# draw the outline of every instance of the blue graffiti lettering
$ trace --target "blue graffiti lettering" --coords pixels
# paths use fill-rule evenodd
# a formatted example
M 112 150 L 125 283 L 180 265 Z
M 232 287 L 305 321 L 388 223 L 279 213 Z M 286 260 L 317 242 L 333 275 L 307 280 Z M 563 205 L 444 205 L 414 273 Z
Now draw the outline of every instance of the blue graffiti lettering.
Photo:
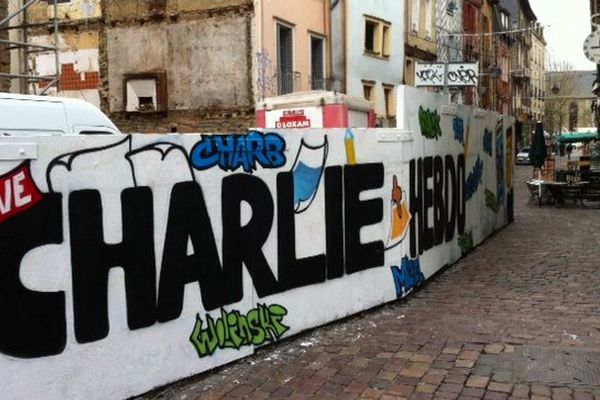
M 479 187 L 482 183 L 483 173 L 483 161 L 478 157 L 472 172 L 469 175 L 465 183 L 464 194 L 466 202 L 471 199 L 477 191 Z
M 419 259 L 411 260 L 406 256 L 402 259 L 401 268 L 394 266 L 391 267 L 396 290 L 396 294 L 397 298 L 402 298 L 413 289 L 424 283 L 425 278 L 421 270 Z
M 462 144 L 464 145 L 464 121 L 463 119 L 459 117 L 454 117 L 453 122 L 454 138 Z
M 257 163 L 264 168 L 279 168 L 285 164 L 286 158 L 284 154 L 285 146 L 285 140 L 279 135 L 275 133 L 265 133 L 252 131 L 245 135 L 217 135 L 211 136 L 203 135 L 201 140 L 193 147 L 190 156 L 191 163 L 194 168 L 200 170 L 205 170 L 218 165 L 224 171 L 234 171 L 241 167 L 246 172 L 251 173 L 257 169 Z
M 487 129 L 484 129 L 483 144 L 483 150 L 490 156 L 492 156 L 492 131 Z
M 498 205 L 504 202 L 505 192 L 504 162 L 504 138 L 503 131 L 501 130 L 497 132 L 496 141 L 496 166 L 497 188 L 497 199 Z

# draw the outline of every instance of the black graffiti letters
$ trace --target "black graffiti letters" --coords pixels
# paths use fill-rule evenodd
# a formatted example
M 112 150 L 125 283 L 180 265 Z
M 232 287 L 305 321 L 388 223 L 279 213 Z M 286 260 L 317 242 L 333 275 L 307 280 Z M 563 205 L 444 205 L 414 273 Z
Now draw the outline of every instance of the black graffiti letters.
M 50 244 L 60 244 L 63 240 L 62 217 L 62 196 L 58 194 L 47 194 L 36 206 L 0 224 L 0 258 L 2 262 L 0 273 L 0 314 L 1 318 L 0 337 L 0 352 L 13 357 L 30 358 L 60 354 L 66 346 L 66 330 L 65 297 L 64 292 L 45 293 L 28 290 L 20 281 L 20 265 L 23 258 L 29 251 L 37 247 Z M 54 266 L 50 263 L 41 267 L 51 268 Z
M 361 227 L 381 222 L 383 217 L 383 199 L 360 200 L 363 191 L 382 188 L 384 180 L 383 164 L 342 166 L 326 167 L 324 183 L 324 253 L 299 258 L 296 253 L 297 243 L 308 238 L 296 236 L 296 219 L 303 217 L 295 212 L 293 172 L 278 173 L 275 199 L 267 184 L 254 175 L 236 174 L 223 178 L 221 190 L 221 221 L 211 221 L 202 186 L 194 181 L 177 183 L 171 189 L 162 257 L 155 254 L 155 205 L 151 188 L 142 186 L 125 189 L 121 194 L 121 221 L 122 239 L 120 243 L 107 243 L 104 236 L 102 197 L 98 190 L 83 190 L 71 192 L 68 199 L 69 246 L 71 253 L 74 329 L 77 342 L 86 344 L 109 336 L 109 273 L 114 268 L 121 268 L 124 273 L 128 329 L 136 330 L 179 318 L 182 312 L 186 286 L 190 285 L 200 291 L 202 303 L 193 307 L 211 311 L 239 302 L 244 297 L 243 268 L 247 269 L 259 298 L 384 265 L 382 241 L 363 243 L 360 239 Z M 47 194 L 33 207 L 0 223 L 0 313 L 3 319 L 0 334 L 0 352 L 17 357 L 30 358 L 60 354 L 65 349 L 67 339 L 65 293 L 43 293 L 26 289 L 20 281 L 21 260 L 30 251 L 40 246 L 63 243 L 62 197 L 57 194 Z M 277 275 L 263 252 L 263 247 L 277 223 Z M 218 243 L 213 228 L 214 223 L 222 223 L 222 256 L 218 250 Z M 251 208 L 251 218 L 242 224 L 242 202 Z M 157 288 L 157 262 L 160 258 L 161 262 Z
M 79 343 L 92 342 L 106 337 L 109 331 L 108 314 L 108 275 L 111 268 L 120 267 L 124 270 L 127 307 L 128 327 L 134 329 L 150 326 L 155 322 L 154 308 L 156 279 L 153 231 L 153 214 L 152 193 L 149 188 L 134 188 L 123 191 L 121 196 L 122 208 L 122 231 L 123 241 L 119 244 L 105 244 L 103 237 L 102 213 L 100 193 L 95 190 L 76 191 L 71 193 L 69 199 L 69 211 L 75 333 Z
M 441 82 L 443 82 L 444 78 L 443 70 L 431 68 L 427 69 L 421 69 L 416 72 L 417 77 L 425 84 L 429 83 L 434 84 Z
M 463 192 L 465 177 L 465 162 L 464 155 L 460 154 L 455 162 L 453 157 L 449 155 L 444 158 L 437 156 L 414 160 L 410 161 L 410 210 L 413 217 L 410 223 L 411 230 L 410 245 L 411 258 L 416 258 L 424 252 L 442 243 L 452 241 L 457 230 L 459 235 L 463 233 L 465 228 L 465 200 Z
M 449 86 L 455 84 L 466 85 L 476 85 L 478 76 L 476 71 L 471 68 L 465 68 L 462 66 L 456 70 L 448 71 L 447 76 Z
M 345 181 L 346 199 L 345 204 L 346 256 L 346 269 L 349 274 L 384 264 L 384 243 L 380 241 L 365 244 L 361 244 L 360 235 L 361 228 L 381 221 L 383 217 L 383 200 L 380 198 L 362 201 L 359 200 L 359 195 L 363 191 L 382 187 L 384 182 L 384 170 L 382 164 L 369 164 L 360 166 L 346 166 L 345 171 Z

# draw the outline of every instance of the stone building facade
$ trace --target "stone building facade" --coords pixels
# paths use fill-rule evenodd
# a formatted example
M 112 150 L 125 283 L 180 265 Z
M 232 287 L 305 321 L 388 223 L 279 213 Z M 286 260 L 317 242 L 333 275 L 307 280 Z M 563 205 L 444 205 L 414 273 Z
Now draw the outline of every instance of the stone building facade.
M 60 84 L 48 93 L 62 96 L 80 98 L 100 107 L 124 133 L 169 132 L 241 132 L 254 124 L 254 91 L 252 78 L 254 5 L 252 0 L 195 1 L 191 0 L 73 0 L 58 5 L 59 35 Z M 56 74 L 56 65 L 53 52 L 35 52 L 28 58 L 26 69 L 33 75 L 44 76 Z M 29 23 L 49 22 L 55 17 L 52 2 L 40 2 L 28 8 Z M 32 44 L 54 45 L 52 29 L 41 29 L 28 31 L 28 39 Z M 50 81 L 43 80 L 27 84 L 28 93 L 39 93 Z M 23 66 L 13 67 L 14 72 L 23 71 Z M 11 90 L 22 91 L 22 86 Z M 0 0 L 0 5 L 8 1 Z

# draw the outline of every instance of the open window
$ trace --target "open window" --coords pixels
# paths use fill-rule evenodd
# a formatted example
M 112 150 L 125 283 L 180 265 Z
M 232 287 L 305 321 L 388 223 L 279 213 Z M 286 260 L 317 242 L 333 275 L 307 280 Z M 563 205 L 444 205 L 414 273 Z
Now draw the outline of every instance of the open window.
M 147 113 L 150 112 L 162 112 L 167 111 L 168 101 L 166 76 L 166 72 L 155 72 L 149 73 L 126 74 L 124 80 L 124 96 L 125 112 L 131 112 Z
M 392 41 L 392 36 L 391 23 L 374 17 L 365 16 L 365 31 L 364 52 L 369 55 L 387 59 L 391 55 Z

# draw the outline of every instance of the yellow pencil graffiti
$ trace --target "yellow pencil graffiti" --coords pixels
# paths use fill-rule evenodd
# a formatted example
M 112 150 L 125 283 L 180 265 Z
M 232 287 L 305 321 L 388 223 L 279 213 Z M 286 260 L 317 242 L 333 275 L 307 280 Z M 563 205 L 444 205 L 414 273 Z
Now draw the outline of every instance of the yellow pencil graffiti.
M 351 130 L 352 129 L 347 129 L 344 137 L 345 147 L 347 159 L 347 164 L 350 165 L 355 165 L 356 163 L 356 159 L 354 141 L 354 135 Z

